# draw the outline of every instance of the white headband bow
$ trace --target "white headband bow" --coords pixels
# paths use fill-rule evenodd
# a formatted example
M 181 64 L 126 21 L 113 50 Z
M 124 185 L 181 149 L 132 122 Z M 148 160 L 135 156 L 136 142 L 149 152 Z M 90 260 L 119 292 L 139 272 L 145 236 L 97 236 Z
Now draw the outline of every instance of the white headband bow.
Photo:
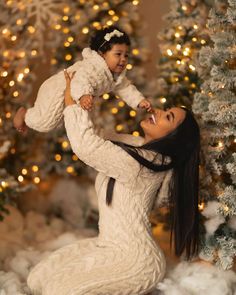
M 124 35 L 124 33 L 119 31 L 116 29 L 111 32 L 112 33 L 107 33 L 104 37 L 105 41 L 98 47 L 100 48 L 107 42 L 109 42 L 111 38 L 115 36 L 120 37 Z

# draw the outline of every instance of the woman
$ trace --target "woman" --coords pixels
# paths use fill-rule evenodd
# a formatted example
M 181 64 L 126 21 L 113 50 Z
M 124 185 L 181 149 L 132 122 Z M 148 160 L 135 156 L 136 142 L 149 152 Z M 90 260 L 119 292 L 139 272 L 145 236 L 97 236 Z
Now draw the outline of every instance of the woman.
M 156 198 L 157 192 L 164 189 L 160 186 L 170 184 L 169 196 L 173 214 L 172 226 L 174 235 L 176 256 L 185 252 L 188 259 L 198 253 L 198 178 L 199 146 L 199 130 L 198 125 L 189 111 L 179 108 L 172 108 L 167 111 L 155 110 L 156 125 L 150 117 L 140 123 L 146 138 L 136 147 L 120 143 L 115 143 L 101 138 L 95 134 L 87 112 L 75 103 L 70 94 L 70 82 L 73 76 L 65 72 L 66 82 L 64 119 L 68 137 L 73 150 L 83 162 L 99 171 L 95 185 L 98 196 L 99 210 L 99 236 L 95 238 L 82 240 L 60 249 L 38 264 L 31 272 L 28 279 L 28 284 L 34 294 L 51 295 L 76 295 L 83 294 L 96 295 L 104 294 L 108 295 L 145 294 L 154 289 L 158 282 L 162 280 L 165 274 L 166 264 L 164 254 L 153 238 L 148 217 Z M 170 182 L 165 180 L 170 171 L 173 175 Z

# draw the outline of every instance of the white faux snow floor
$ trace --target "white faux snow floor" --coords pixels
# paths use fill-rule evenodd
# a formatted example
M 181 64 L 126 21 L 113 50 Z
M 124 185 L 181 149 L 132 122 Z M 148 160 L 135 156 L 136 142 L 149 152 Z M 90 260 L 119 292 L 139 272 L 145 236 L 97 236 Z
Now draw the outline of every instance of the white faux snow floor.
M 26 281 L 30 268 L 51 252 L 78 239 L 95 236 L 97 235 L 96 230 L 90 229 L 76 229 L 72 226 L 58 218 L 54 217 L 49 218 L 42 214 L 31 211 L 24 216 L 15 208 L 10 207 L 11 214 L 5 218 L 4 222 L 0 223 L 0 260 L 1 264 L 0 279 L 0 295 L 23 295 L 30 294 L 26 285 Z M 236 274 L 232 271 L 220 271 L 215 267 L 203 262 L 186 263 L 188 262 L 179 262 L 167 256 L 168 268 L 167 275 L 163 282 L 159 284 L 159 291 L 153 292 L 153 294 L 176 295 L 236 295 Z M 167 250 L 168 237 L 162 234 L 162 239 L 158 238 L 161 245 Z M 161 233 L 157 226 L 155 234 Z

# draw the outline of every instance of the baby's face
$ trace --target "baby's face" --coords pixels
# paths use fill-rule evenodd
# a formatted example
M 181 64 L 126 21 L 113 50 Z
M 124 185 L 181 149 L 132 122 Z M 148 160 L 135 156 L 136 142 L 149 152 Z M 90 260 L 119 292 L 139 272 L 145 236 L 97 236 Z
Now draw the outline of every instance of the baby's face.
M 110 50 L 102 54 L 103 58 L 104 58 L 108 66 L 112 73 L 120 74 L 125 69 L 128 62 L 128 55 L 129 47 L 125 44 L 114 44 Z

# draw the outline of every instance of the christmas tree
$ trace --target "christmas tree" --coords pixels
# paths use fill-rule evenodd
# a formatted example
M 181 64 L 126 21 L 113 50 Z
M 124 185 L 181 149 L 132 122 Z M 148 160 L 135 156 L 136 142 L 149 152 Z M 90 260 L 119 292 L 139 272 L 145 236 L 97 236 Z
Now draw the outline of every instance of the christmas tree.
M 161 57 L 158 66 L 160 74 L 158 78 L 155 92 L 157 96 L 155 102 L 159 106 L 169 107 L 173 105 L 182 105 L 190 107 L 193 101 L 194 93 L 200 89 L 201 81 L 196 70 L 197 66 L 197 58 L 199 50 L 209 42 L 209 39 L 206 27 L 206 22 L 210 5 L 211 4 L 205 1 L 189 0 L 182 0 L 180 1 L 172 0 L 170 4 L 172 10 L 164 18 L 168 24 L 166 28 L 160 33 L 158 35 L 159 42 L 158 43 L 161 53 Z
M 224 269 L 228 269 L 232 267 L 234 258 L 236 254 L 236 182 L 235 174 L 236 170 L 236 128 L 235 124 L 236 120 L 236 86 L 235 82 L 236 68 L 236 0 L 218 0 L 214 9 L 211 10 L 208 25 L 210 36 L 214 44 L 212 47 L 206 47 L 201 50 L 199 60 L 201 66 L 199 70 L 201 77 L 204 82 L 201 87 L 201 91 L 195 95 L 193 107 L 194 112 L 199 115 L 201 124 L 202 134 L 203 166 L 201 170 L 201 197 L 207 202 L 206 206 L 202 203 L 203 214 L 206 219 L 205 223 L 206 233 L 200 257 L 204 259 L 215 263 Z

